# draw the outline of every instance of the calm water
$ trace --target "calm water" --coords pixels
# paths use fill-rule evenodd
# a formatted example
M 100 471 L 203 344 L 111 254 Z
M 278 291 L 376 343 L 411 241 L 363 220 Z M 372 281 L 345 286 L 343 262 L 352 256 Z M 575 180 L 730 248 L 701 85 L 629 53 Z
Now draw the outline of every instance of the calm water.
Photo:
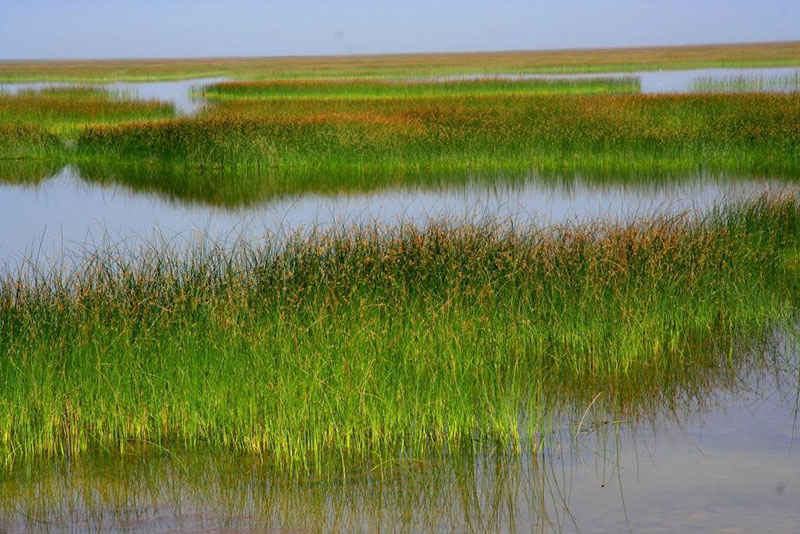
M 775 180 L 731 179 L 704 176 L 656 185 L 596 185 L 578 180 L 559 183 L 534 178 L 507 184 L 481 184 L 433 189 L 393 189 L 361 194 L 291 196 L 236 209 L 180 201 L 154 193 L 136 193 L 122 185 L 100 184 L 83 180 L 75 168 L 66 167 L 58 174 L 35 185 L 0 184 L 0 228 L 8 229 L 0 233 L 0 264 L 10 270 L 30 260 L 45 268 L 65 258 L 80 258 L 83 252 L 110 246 L 125 252 L 156 243 L 179 247 L 204 243 L 231 244 L 241 239 L 256 244 L 266 239 L 277 239 L 302 231 L 336 229 L 376 223 L 385 226 L 407 223 L 423 226 L 437 220 L 476 222 L 488 220 L 511 221 L 515 224 L 543 226 L 600 221 L 624 222 L 643 217 L 683 214 L 698 216 L 725 203 L 752 197 L 763 192 L 798 191 L 800 186 Z
M 798 344 L 780 330 L 770 335 L 764 355 L 735 354 L 739 367 L 704 370 L 700 384 L 681 388 L 670 406 L 646 409 L 634 420 L 631 415 L 606 411 L 598 404 L 572 412 L 536 452 L 513 456 L 476 452 L 452 458 L 412 460 L 384 473 L 353 473 L 346 481 L 282 480 L 250 457 L 157 454 L 83 459 L 34 467 L 0 479 L 0 531 L 225 532 L 501 532 L 664 533 L 668 532 L 793 533 L 800 527 L 800 440 L 798 424 Z

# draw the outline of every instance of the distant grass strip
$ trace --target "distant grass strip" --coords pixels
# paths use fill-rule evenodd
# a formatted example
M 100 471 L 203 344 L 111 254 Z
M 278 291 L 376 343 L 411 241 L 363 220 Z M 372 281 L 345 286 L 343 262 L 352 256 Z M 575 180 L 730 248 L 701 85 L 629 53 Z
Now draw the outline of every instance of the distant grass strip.
M 399 82 L 359 80 L 315 80 L 244 82 L 225 82 L 207 86 L 201 91 L 204 97 L 211 100 L 228 99 L 286 99 L 297 98 L 326 99 L 432 98 L 446 96 L 477 96 L 527 94 L 585 94 L 634 93 L 640 91 L 640 81 L 635 78 L 589 78 L 569 80 L 502 80 Z
M 132 263 L 112 254 L 98 254 L 71 276 L 7 274 L 0 285 L 0 456 L 10 463 L 43 455 L 64 456 L 94 450 L 125 451 L 139 443 L 248 452 L 262 455 L 282 470 L 321 471 L 365 458 L 414 457 L 481 438 L 510 447 L 541 430 L 538 399 L 563 387 L 610 390 L 631 382 L 657 385 L 709 353 L 724 361 L 734 343 L 776 321 L 789 320 L 797 308 L 800 243 L 800 205 L 795 197 L 764 198 L 711 214 L 706 220 L 662 219 L 619 227 L 578 227 L 522 232 L 501 226 L 433 226 L 422 231 L 407 227 L 383 233 L 376 229 L 318 235 L 235 252 L 197 250 L 189 256 L 154 250 Z
M 363 77 L 400 78 L 475 73 L 545 73 L 630 72 L 639 70 L 686 69 L 716 67 L 759 67 L 800 66 L 800 41 L 786 42 L 572 50 L 514 51 L 455 53 L 423 53 L 417 54 L 239 58 L 201 58 L 48 61 L 0 61 L 0 82 L 48 80 L 84 82 L 166 80 L 226 76 L 239 79 L 271 79 Z

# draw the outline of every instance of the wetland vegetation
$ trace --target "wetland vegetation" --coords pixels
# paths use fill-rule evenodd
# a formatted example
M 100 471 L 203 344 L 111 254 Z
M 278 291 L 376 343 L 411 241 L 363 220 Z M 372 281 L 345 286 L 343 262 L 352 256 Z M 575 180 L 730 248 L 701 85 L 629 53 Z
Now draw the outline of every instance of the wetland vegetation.
M 260 249 L 244 248 L 235 253 L 199 250 L 185 258 L 156 250 L 134 262 L 99 253 L 71 276 L 7 275 L 0 290 L 0 377 L 0 446 L 7 464 L 44 455 L 67 456 L 90 450 L 125 450 L 137 443 L 194 448 L 209 447 L 260 454 L 278 469 L 294 472 L 341 472 L 350 462 L 380 462 L 455 446 L 478 438 L 516 448 L 546 428 L 546 413 L 539 401 L 547 391 L 611 391 L 646 385 L 653 389 L 705 353 L 723 357 L 735 343 L 778 321 L 790 321 L 796 305 L 800 242 L 800 205 L 795 197 L 761 199 L 719 211 L 702 221 L 663 219 L 617 227 L 578 227 L 522 232 L 504 226 L 404 228 L 383 233 L 371 229 L 314 236 Z
M 164 103 L 123 101 L 96 90 L 65 89 L 2 97 L 4 120 L 0 133 L 8 148 L 4 160 L 46 161 L 75 164 L 91 175 L 103 175 L 133 186 L 229 205 L 294 193 L 362 191 L 383 187 L 453 182 L 521 175 L 580 176 L 606 180 L 647 181 L 706 173 L 793 178 L 800 173 L 800 94 L 647 95 L 625 94 L 635 90 L 636 83 L 623 79 L 530 80 L 526 81 L 495 80 L 440 82 L 323 81 L 224 82 L 202 90 L 211 103 L 194 117 L 169 118 L 175 111 Z M 3 173 L 17 177 L 13 167 Z M 96 170 L 114 168 L 111 173 Z
M 796 325 L 800 283 L 800 196 L 789 190 L 729 202 L 694 216 L 690 213 L 546 226 L 521 225 L 518 220 L 438 221 L 316 229 L 235 246 L 199 244 L 187 250 L 158 245 L 123 252 L 113 247 L 88 250 L 70 270 L 26 264 L 0 270 L 0 472 L 0 509 L 58 482 L 18 475 L 41 466 L 90 466 L 165 456 L 191 468 L 193 458 L 228 458 L 238 466 L 258 464 L 274 482 L 328 484 L 337 480 L 369 485 L 392 478 L 398 467 L 437 465 L 452 458 L 521 471 L 564 429 L 559 414 L 569 413 L 568 432 L 578 439 L 590 408 L 601 402 L 612 420 L 639 421 L 661 410 L 687 410 L 680 402 L 727 383 L 774 331 Z M 672 184 L 684 179 L 724 176 L 794 182 L 800 175 L 800 100 L 796 77 L 763 82 L 751 79 L 699 80 L 696 94 L 644 95 L 637 78 L 468 79 L 474 73 L 601 72 L 704 66 L 798 65 L 800 43 L 611 50 L 369 57 L 87 62 L 0 62 L 0 80 L 179 79 L 197 75 L 240 77 L 197 89 L 206 104 L 194 114 L 180 117 L 172 104 L 89 86 L 0 93 L 0 184 L 36 184 L 67 164 L 91 184 L 123 184 L 134 193 L 148 192 L 233 209 L 285 195 L 353 193 L 385 188 L 522 182 L 531 176 L 564 184 Z M 339 517 L 322 503 L 313 527 Z M 222 474 L 209 488 L 242 496 L 242 488 L 224 487 Z M 411 489 L 408 501 L 430 498 L 430 491 Z M 463 463 L 455 477 L 471 478 Z M 786 90 L 768 95 L 764 84 Z
M 711 351 L 700 351 L 692 361 L 661 379 L 656 391 L 646 382 L 632 388 L 604 391 L 587 410 L 586 405 L 570 405 L 572 390 L 566 390 L 547 400 L 553 424 L 550 433 L 516 453 L 476 439 L 459 448 L 406 457 L 378 466 L 353 465 L 344 478 L 322 479 L 314 475 L 289 480 L 275 476 L 274 471 L 257 457 L 210 450 L 166 450 L 145 444 L 131 445 L 127 454 L 106 453 L 40 462 L 36 469 L 17 469 L 0 482 L 0 528 L 12 533 L 29 529 L 58 529 L 78 526 L 90 531 L 130 531 L 226 529 L 243 532 L 287 528 L 313 532 L 374 530 L 408 532 L 451 530 L 470 532 L 504 531 L 565 532 L 587 528 L 615 530 L 619 524 L 609 512 L 627 504 L 631 514 L 626 526 L 634 531 L 655 524 L 685 529 L 709 527 L 709 522 L 754 527 L 778 513 L 787 518 L 798 517 L 791 496 L 776 509 L 772 498 L 752 491 L 752 485 L 771 484 L 776 471 L 793 471 L 793 455 L 777 460 L 759 451 L 744 457 L 728 451 L 715 451 L 717 469 L 699 468 L 693 463 L 691 442 L 674 453 L 651 449 L 651 440 L 692 424 L 692 418 L 715 418 L 723 411 L 734 412 L 740 434 L 768 432 L 772 429 L 762 423 L 749 432 L 747 421 L 764 412 L 791 411 L 797 388 L 797 364 L 790 331 L 777 329 L 733 347 L 731 359 L 721 359 Z M 732 476 L 746 483 L 731 485 L 728 490 L 748 505 L 716 504 L 710 514 L 704 513 L 706 497 L 692 489 L 690 481 L 709 476 Z M 664 496 L 665 478 L 680 472 L 681 496 Z M 730 442 L 729 426 L 712 423 L 703 427 L 703 434 L 720 435 Z M 659 510 L 640 514 L 650 496 L 658 496 Z M 677 519 L 672 507 L 683 507 L 688 492 L 691 512 Z

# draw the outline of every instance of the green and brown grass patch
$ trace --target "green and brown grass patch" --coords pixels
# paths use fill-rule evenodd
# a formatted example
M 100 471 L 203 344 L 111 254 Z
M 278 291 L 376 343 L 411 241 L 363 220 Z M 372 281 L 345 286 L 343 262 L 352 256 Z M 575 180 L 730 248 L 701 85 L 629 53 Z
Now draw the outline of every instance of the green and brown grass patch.
M 336 471 L 346 463 L 418 456 L 482 439 L 513 450 L 525 439 L 535 439 L 548 408 L 539 401 L 561 391 L 624 391 L 639 383 L 657 390 L 694 364 L 725 365 L 735 344 L 795 315 L 799 281 L 785 258 L 800 246 L 800 205 L 795 197 L 764 198 L 717 212 L 701 222 L 683 218 L 640 221 L 625 226 L 579 227 L 523 231 L 500 225 L 359 230 L 314 235 L 256 249 L 198 251 L 184 256 L 156 250 L 135 261 L 99 253 L 70 275 L 5 274 L 0 287 L 0 449 L 7 463 L 43 456 L 63 456 L 98 450 L 125 451 L 139 443 L 165 448 L 229 450 L 259 455 L 280 469 L 307 472 Z

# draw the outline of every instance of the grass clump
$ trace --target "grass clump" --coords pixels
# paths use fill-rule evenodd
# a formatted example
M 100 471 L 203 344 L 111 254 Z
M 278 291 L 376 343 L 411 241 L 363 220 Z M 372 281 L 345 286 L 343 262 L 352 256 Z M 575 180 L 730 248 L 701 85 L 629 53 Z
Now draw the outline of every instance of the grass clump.
M 7 124 L 0 123 L 0 146 L 2 146 L 2 153 L 0 153 L 0 165 L 6 165 L 15 160 L 29 159 L 58 158 L 63 155 L 63 144 L 57 136 L 38 126 L 27 124 Z
M 7 137 L 8 157 L 47 158 L 90 170 L 114 167 L 113 178 L 134 187 L 158 190 L 180 198 L 201 198 L 228 205 L 292 193 L 360 191 L 384 187 L 467 181 L 475 177 L 574 175 L 648 181 L 704 173 L 795 178 L 800 172 L 800 93 L 719 95 L 537 94 L 538 90 L 567 90 L 562 82 L 510 82 L 499 80 L 437 84 L 352 81 L 234 83 L 212 86 L 209 91 L 226 95 L 196 117 L 157 119 L 175 110 L 154 102 L 121 102 L 93 89 L 74 89 L 0 98 L 0 136 Z
M 130 121 L 141 121 L 175 117 L 175 110 L 173 104 L 156 101 L 143 101 L 134 99 L 127 95 L 104 89 L 89 87 L 68 87 L 66 88 L 46 88 L 39 90 L 23 91 L 14 95 L 0 94 L 0 124 L 13 124 L 34 125 L 54 134 L 74 137 L 86 125 L 113 124 Z
M 656 385 L 706 354 L 727 354 L 735 340 L 792 315 L 798 301 L 797 277 L 787 274 L 785 257 L 800 244 L 800 206 L 794 197 L 761 199 L 719 212 L 698 223 L 685 219 L 660 219 L 618 227 L 566 227 L 548 231 L 516 230 L 502 226 L 432 226 L 422 231 L 409 227 L 383 232 L 376 229 L 315 235 L 257 249 L 202 251 L 183 257 L 156 250 L 135 261 L 99 254 L 70 276 L 5 275 L 0 288 L 0 451 L 7 462 L 44 455 L 63 456 L 97 449 L 124 451 L 138 443 L 258 453 L 281 469 L 318 472 L 341 468 L 347 462 L 421 455 L 481 438 L 517 448 L 521 439 L 540 431 L 537 399 L 566 387 L 611 390 L 632 382 Z

